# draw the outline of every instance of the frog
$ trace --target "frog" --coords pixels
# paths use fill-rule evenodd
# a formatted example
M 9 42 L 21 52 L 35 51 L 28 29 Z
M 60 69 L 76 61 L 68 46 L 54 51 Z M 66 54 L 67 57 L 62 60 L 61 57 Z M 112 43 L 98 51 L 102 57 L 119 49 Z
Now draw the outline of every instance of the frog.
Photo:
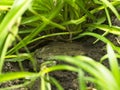
M 86 53 L 85 53 L 85 49 L 84 46 L 80 43 L 79 42 L 51 42 L 41 48 L 36 49 L 34 53 L 34 56 L 37 61 L 38 64 L 36 65 L 39 72 L 39 69 L 41 69 L 42 70 L 41 67 L 40 67 L 44 62 L 51 60 L 50 58 L 54 56 L 58 56 L 58 55 L 68 55 L 69 56 L 85 55 Z M 58 77 L 58 78 L 65 78 L 65 76 L 69 75 L 70 76 L 70 75 L 74 75 L 74 76 L 76 75 L 75 73 L 67 72 L 66 73 L 64 71 L 62 72 L 62 71 L 61 72 L 58 72 L 56 73 L 54 72 L 52 73 L 53 77 L 55 75 L 56 77 Z M 40 84 L 40 80 L 38 78 L 33 86 L 32 90 L 35 89 L 35 90 L 40 90 L 40 86 L 39 85 Z M 75 81 L 71 79 L 70 80 Z M 65 75 L 63 75 L 64 73 Z M 61 77 L 61 75 L 63 76 Z M 63 73 L 63 74 L 60 73 Z M 57 60 L 58 61 L 58 60 Z M 75 78 L 76 78 L 76 77 Z M 74 78 L 73 78 L 74 79 Z M 71 82 L 70 83 L 71 83 Z
M 85 49 L 83 45 L 82 47 L 82 44 L 78 42 L 52 42 L 44 46 L 43 47 L 36 50 L 35 50 L 34 54 L 35 58 L 37 61 L 37 63 L 41 64 L 46 61 L 48 61 L 51 57 L 61 55 L 74 56 L 81 55 L 85 55 Z

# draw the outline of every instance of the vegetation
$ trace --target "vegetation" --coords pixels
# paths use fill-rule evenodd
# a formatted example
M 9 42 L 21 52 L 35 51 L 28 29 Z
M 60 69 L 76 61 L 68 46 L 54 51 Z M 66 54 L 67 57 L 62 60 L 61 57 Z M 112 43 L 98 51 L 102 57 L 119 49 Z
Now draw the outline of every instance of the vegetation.
M 120 90 L 120 74 L 118 62 L 117 60 L 120 56 L 120 47 L 115 45 L 104 36 L 110 33 L 119 36 L 120 34 L 120 27 L 112 25 L 111 16 L 112 14 L 120 21 L 120 16 L 118 10 L 120 7 L 120 1 L 118 0 L 61 0 L 1 0 L 0 3 L 0 83 L 6 82 L 12 80 L 23 78 L 25 82 L 21 84 L 12 86 L 11 87 L 1 88 L 0 90 L 9 90 L 15 88 L 23 87 L 30 84 L 38 78 L 42 79 L 41 80 L 41 90 L 51 90 L 51 86 L 49 80 L 50 79 L 56 86 L 60 90 L 64 90 L 57 80 L 49 76 L 49 72 L 60 70 L 67 70 L 77 72 L 80 84 L 80 90 L 86 90 L 86 86 L 85 81 L 89 81 L 95 84 L 97 90 Z M 27 46 L 28 45 L 38 40 L 42 40 L 48 37 L 59 36 L 57 35 L 63 36 L 68 35 L 71 37 L 65 40 L 73 40 L 90 35 L 98 39 L 94 42 L 95 44 L 99 40 L 103 41 L 106 45 L 107 54 L 100 60 L 102 61 L 107 58 L 109 59 L 110 69 L 107 68 L 100 63 L 86 56 L 77 56 L 73 57 L 67 56 L 56 56 L 51 59 L 62 60 L 69 63 L 71 63 L 74 65 L 55 65 L 48 67 L 43 67 L 47 65 L 45 63 L 39 72 L 29 72 L 25 71 L 22 65 L 22 61 L 27 60 L 25 59 L 32 61 L 34 71 L 36 71 L 36 63 Z M 8 60 L 12 62 L 18 62 L 21 69 L 21 71 L 15 72 L 8 72 L 4 73 L 3 71 L 4 63 Z M 96 30 L 104 31 L 103 35 L 93 32 Z M 84 76 L 84 72 L 88 72 L 92 76 L 86 77 Z M 25 52 L 20 52 L 21 48 L 24 48 Z

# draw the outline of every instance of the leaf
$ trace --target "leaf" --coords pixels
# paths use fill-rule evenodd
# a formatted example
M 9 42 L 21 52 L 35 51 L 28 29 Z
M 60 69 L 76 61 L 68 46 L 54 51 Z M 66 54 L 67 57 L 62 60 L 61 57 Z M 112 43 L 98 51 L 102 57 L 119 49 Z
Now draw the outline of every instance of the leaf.
M 37 74 L 36 73 L 24 72 L 9 72 L 11 73 L 0 74 L 0 82 L 4 82 L 8 81 L 22 78 L 29 79 L 30 79 L 36 76 Z
M 107 44 L 107 50 L 109 62 L 111 70 L 118 84 L 120 85 L 120 72 L 119 68 L 118 61 L 114 52 L 110 44 Z

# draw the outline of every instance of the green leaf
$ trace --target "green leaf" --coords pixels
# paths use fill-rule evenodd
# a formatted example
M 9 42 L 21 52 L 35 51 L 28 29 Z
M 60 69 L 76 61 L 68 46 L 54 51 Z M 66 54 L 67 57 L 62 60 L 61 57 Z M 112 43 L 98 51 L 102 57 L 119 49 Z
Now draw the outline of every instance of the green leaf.
M 21 18 L 21 16 L 29 6 L 32 0 L 15 0 L 13 5 L 11 9 L 4 18 L 0 25 L 0 73 L 1 73 L 4 62 L 4 58 L 6 54 L 6 52 L 9 46 L 13 41 L 15 37 L 14 34 L 16 35 L 18 30 L 19 20 L 20 22 L 19 18 Z
M 111 28 L 109 25 L 101 24 L 100 25 L 96 24 L 88 24 L 88 28 L 89 26 L 92 27 L 105 31 L 113 34 L 120 35 L 120 27 L 115 26 L 111 26 Z
M 110 44 L 107 44 L 107 51 L 109 60 L 110 68 L 115 78 L 117 83 L 118 83 L 119 86 L 120 84 L 120 72 L 119 68 L 118 61 L 114 52 Z
M 8 81 L 22 78 L 29 79 L 30 79 L 36 76 L 37 74 L 36 73 L 24 72 L 9 72 L 11 73 L 0 74 L 0 82 L 4 82 Z
M 101 0 L 106 6 L 109 7 L 119 20 L 120 19 L 120 16 L 117 10 L 115 8 L 108 0 Z M 116 0 L 117 1 L 117 0 Z M 119 1 L 119 0 L 118 1 Z

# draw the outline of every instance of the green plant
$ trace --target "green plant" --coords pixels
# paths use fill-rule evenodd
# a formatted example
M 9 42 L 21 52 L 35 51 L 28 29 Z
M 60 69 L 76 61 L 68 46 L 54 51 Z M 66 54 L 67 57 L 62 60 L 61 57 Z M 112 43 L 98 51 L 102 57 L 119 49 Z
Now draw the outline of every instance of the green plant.
M 53 78 L 48 75 L 48 73 L 53 71 L 56 70 L 68 70 L 78 72 L 80 78 L 81 78 L 79 82 L 82 82 L 82 85 L 80 85 L 81 90 L 85 90 L 86 87 L 85 82 L 86 79 L 95 83 L 103 90 L 118 90 L 120 89 L 119 85 L 120 83 L 119 76 L 118 78 L 119 72 L 116 57 L 111 49 L 110 44 L 114 50 L 118 52 L 117 56 L 119 57 L 120 51 L 120 47 L 116 46 L 111 42 L 104 37 L 102 37 L 98 34 L 92 32 L 98 29 L 103 31 L 105 32 L 101 35 L 104 36 L 109 33 L 111 33 L 119 36 L 120 35 L 119 26 L 113 26 L 111 20 L 111 12 L 114 14 L 117 19 L 120 19 L 119 13 L 118 12 L 116 8 L 119 8 L 120 1 L 118 0 L 84 0 L 86 1 L 80 0 L 8 0 L 1 0 L 0 3 L 0 81 L 1 83 L 7 81 L 22 78 L 26 79 L 25 80 L 24 84 L 16 85 L 11 87 L 1 88 L 1 90 L 7 90 L 15 88 L 23 87 L 29 84 L 34 81 L 39 77 L 41 78 L 41 90 L 45 90 L 47 85 L 49 90 L 50 90 L 50 83 L 45 81 L 44 78 L 51 79 L 56 86 L 57 86 L 59 90 L 63 90 L 63 89 L 57 81 Z M 93 36 L 107 44 L 108 44 L 107 47 L 108 53 L 105 58 L 109 57 L 111 69 L 111 71 L 110 71 L 100 64 L 87 57 L 82 56 L 74 57 L 69 57 L 67 56 L 55 57 L 70 63 L 71 63 L 72 61 L 75 66 L 79 67 L 79 70 L 75 67 L 67 65 L 60 65 L 49 67 L 47 67 L 43 70 L 42 70 L 38 73 L 25 72 L 21 62 L 27 59 L 31 60 L 33 64 L 34 71 L 36 71 L 35 64 L 36 63 L 30 52 L 27 47 L 27 45 L 32 43 L 38 40 L 44 39 L 48 37 L 58 36 L 59 35 L 70 35 L 76 36 L 69 39 L 74 40 L 87 35 Z M 8 73 L 10 72 L 4 73 L 2 72 L 3 66 L 5 61 L 18 62 L 21 69 L 21 71 Z M 87 77 L 89 78 L 84 77 L 84 72 L 82 71 L 83 69 L 95 77 Z M 26 52 L 23 53 L 19 51 L 23 46 Z M 99 74 L 104 77 L 105 78 L 100 78 Z M 103 15 L 98 15 L 101 11 Z M 43 35 L 41 33 L 43 32 L 47 32 Z M 107 71 L 104 73 L 99 73 L 105 71 L 103 70 Z M 41 34 L 41 37 L 36 35 Z M 87 70 L 85 66 L 89 68 Z M 104 23 L 105 21 L 109 23 Z M 112 85 L 113 81 L 115 83 Z M 107 83 L 103 85 L 102 83 Z M 106 89 L 104 85 L 108 86 L 106 87 Z M 107 79 L 109 82 L 106 82 Z M 48 33 L 51 32 L 52 30 L 52 33 Z M 95 65 L 98 64 L 98 66 Z M 109 81 L 110 78 L 111 81 Z

